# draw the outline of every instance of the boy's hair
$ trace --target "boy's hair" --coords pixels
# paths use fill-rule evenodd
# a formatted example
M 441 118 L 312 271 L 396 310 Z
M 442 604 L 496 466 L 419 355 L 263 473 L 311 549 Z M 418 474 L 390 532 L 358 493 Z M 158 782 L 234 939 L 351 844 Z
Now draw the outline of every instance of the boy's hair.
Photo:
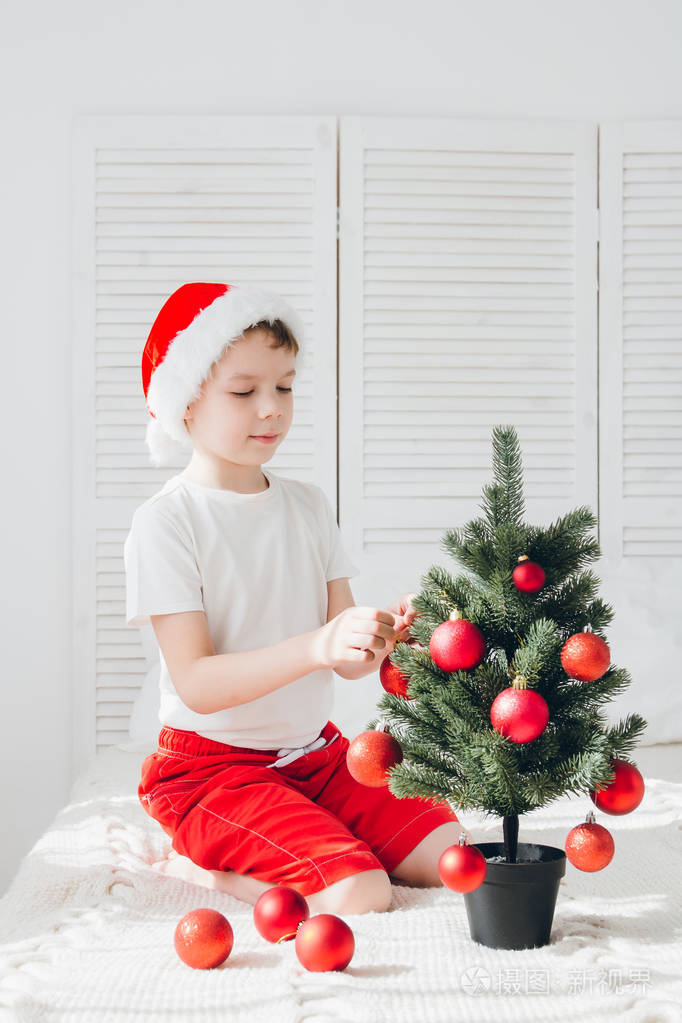
M 260 329 L 269 333 L 272 338 L 271 348 L 285 348 L 298 356 L 299 345 L 294 334 L 281 319 L 275 319 L 271 321 L 263 320 L 248 327 L 242 332 L 242 337 L 247 337 L 249 332 Z M 215 373 L 219 358 L 211 364 L 208 376 L 212 379 Z M 225 353 L 226 349 L 222 351 L 221 358 Z
M 257 329 L 261 329 L 270 333 L 273 338 L 273 344 L 269 347 L 276 348 L 283 347 L 297 355 L 299 351 L 299 345 L 293 333 L 281 319 L 274 319 L 273 321 L 263 320 L 247 328 L 243 332 L 245 336 L 251 331 Z

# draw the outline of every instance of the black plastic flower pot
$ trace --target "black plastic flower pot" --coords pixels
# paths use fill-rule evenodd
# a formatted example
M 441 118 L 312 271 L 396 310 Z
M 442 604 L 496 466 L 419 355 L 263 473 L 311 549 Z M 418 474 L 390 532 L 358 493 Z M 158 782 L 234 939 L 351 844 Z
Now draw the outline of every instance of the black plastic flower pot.
M 464 895 L 471 937 L 474 941 L 493 948 L 510 949 L 521 949 L 545 945 L 549 943 L 559 883 L 566 871 L 566 854 L 561 848 L 520 842 L 517 852 L 517 863 L 490 862 L 490 858 L 505 857 L 504 843 L 476 843 L 475 847 L 483 853 L 487 862 L 486 880 L 475 890 Z

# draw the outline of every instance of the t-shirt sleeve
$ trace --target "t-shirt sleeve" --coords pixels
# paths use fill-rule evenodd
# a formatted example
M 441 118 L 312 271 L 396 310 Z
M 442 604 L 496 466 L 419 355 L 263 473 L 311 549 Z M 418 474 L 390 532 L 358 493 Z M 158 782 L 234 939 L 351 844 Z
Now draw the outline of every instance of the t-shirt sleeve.
M 204 610 L 202 581 L 189 536 L 185 536 L 181 528 L 154 506 L 142 506 L 134 512 L 130 530 L 124 544 L 124 562 L 126 578 L 126 625 L 137 627 L 150 624 L 150 615 L 199 610 Z
M 347 554 L 333 509 L 324 491 L 320 488 L 325 511 L 329 542 L 326 570 L 326 580 L 329 581 L 336 578 L 345 577 L 351 577 L 359 574 L 359 569 Z

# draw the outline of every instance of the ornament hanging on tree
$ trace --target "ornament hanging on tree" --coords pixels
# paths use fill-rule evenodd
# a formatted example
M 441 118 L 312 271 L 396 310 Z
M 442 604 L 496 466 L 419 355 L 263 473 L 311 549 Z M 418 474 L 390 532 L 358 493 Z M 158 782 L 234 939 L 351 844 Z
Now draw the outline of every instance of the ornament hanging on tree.
M 518 558 L 518 563 L 512 573 L 512 577 L 514 584 L 519 591 L 529 593 L 534 593 L 539 591 L 544 585 L 546 576 L 542 567 L 538 563 L 531 561 L 525 553 Z
M 380 680 L 384 690 L 391 693 L 409 699 L 413 699 L 407 694 L 408 677 L 397 667 L 390 661 L 390 654 L 382 660 L 379 671 Z M 399 640 L 396 644 L 396 648 L 401 643 L 405 642 L 409 645 L 414 645 L 414 641 L 409 641 Z
M 234 937 L 232 926 L 224 915 L 212 908 L 200 908 L 191 911 L 181 918 L 174 931 L 174 944 L 177 954 L 184 963 L 196 969 L 210 969 L 218 966 L 227 959 L 233 949 Z
M 527 679 L 518 674 L 512 682 L 512 686 L 498 694 L 491 707 L 490 717 L 493 728 L 514 743 L 527 743 L 533 741 L 544 731 L 549 719 L 549 711 L 546 701 L 537 691 L 527 688 Z
M 568 860 L 578 869 L 588 872 L 594 872 L 602 869 L 610 863 L 614 855 L 615 847 L 613 837 L 607 829 L 595 821 L 595 816 L 592 811 L 588 811 L 585 822 L 571 829 L 565 841 L 565 850 Z
M 354 955 L 355 947 L 354 935 L 349 925 L 335 914 L 321 913 L 309 918 L 299 926 L 295 940 L 295 950 L 300 963 L 309 971 L 320 972 L 336 970 L 340 971 L 346 968 Z
M 359 734 L 350 742 L 346 755 L 346 762 L 349 773 L 359 783 L 369 787 L 381 787 L 389 784 L 389 770 L 403 760 L 403 753 L 399 743 L 386 729 L 386 725 L 382 724 L 379 729 L 370 729 Z
M 269 941 L 277 943 L 294 939 L 301 922 L 310 916 L 309 906 L 304 896 L 288 886 L 276 886 L 262 893 L 255 904 L 253 914 L 254 924 L 260 935 Z
M 595 681 L 603 676 L 610 664 L 610 651 L 606 642 L 590 630 L 589 626 L 582 632 L 574 634 L 567 639 L 562 648 L 560 657 L 563 668 L 570 677 L 580 681 Z
M 622 759 L 614 758 L 610 762 L 615 772 L 615 779 L 604 787 L 590 792 L 590 796 L 595 805 L 602 811 L 612 815 L 623 815 L 632 811 L 641 803 L 644 793 L 644 780 L 636 766 Z
M 467 834 L 461 833 L 458 844 L 454 844 L 447 848 L 441 855 L 438 862 L 438 872 L 443 884 L 452 890 L 462 893 L 468 893 L 479 887 L 485 879 L 487 871 L 487 862 L 482 852 L 476 846 L 468 845 Z
M 444 671 L 470 670 L 479 665 L 485 656 L 486 648 L 485 639 L 482 633 L 474 623 L 463 618 L 459 610 L 455 608 L 446 621 L 437 626 L 431 636 L 429 647 L 429 653 L 435 664 Z

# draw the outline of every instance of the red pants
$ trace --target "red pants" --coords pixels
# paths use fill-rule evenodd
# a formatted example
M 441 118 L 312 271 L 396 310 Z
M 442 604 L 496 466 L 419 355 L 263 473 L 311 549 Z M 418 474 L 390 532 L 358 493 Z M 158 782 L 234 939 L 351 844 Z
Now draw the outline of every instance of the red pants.
M 345 765 L 349 741 L 330 720 L 320 734 L 325 745 L 277 767 L 277 750 L 253 750 L 212 741 L 193 732 L 164 726 L 160 731 L 157 751 L 144 758 L 138 792 L 143 807 L 171 838 L 172 848 L 202 867 L 247 874 L 268 883 L 289 886 L 303 895 L 312 894 L 347 876 L 369 869 L 383 869 L 389 874 L 427 834 L 444 823 L 459 819 L 447 803 L 415 797 L 398 799 L 387 787 L 369 788 L 355 781 Z

